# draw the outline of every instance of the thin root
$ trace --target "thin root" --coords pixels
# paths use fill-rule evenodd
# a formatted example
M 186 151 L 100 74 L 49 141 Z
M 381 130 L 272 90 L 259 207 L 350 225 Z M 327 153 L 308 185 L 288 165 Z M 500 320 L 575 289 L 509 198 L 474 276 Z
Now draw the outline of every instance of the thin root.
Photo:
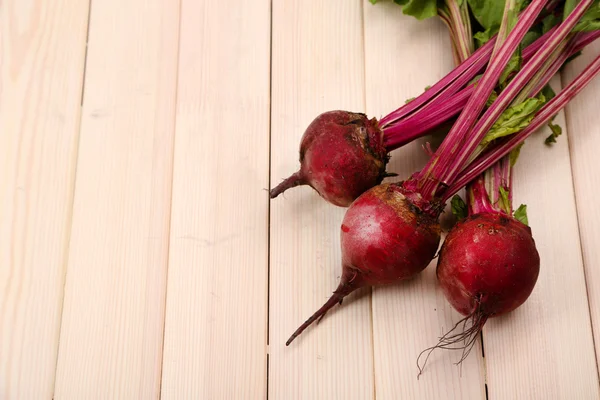
M 456 365 L 462 365 L 462 363 L 468 356 L 472 350 L 488 318 L 488 316 L 481 312 L 479 305 L 474 312 L 457 322 L 452 329 L 442 336 L 437 344 L 422 351 L 417 358 L 417 366 L 419 370 L 418 379 L 422 373 L 432 352 L 436 349 L 455 350 L 462 350 L 462 355 Z M 426 352 L 426 357 L 421 367 L 420 359 Z M 462 323 L 462 329 L 457 334 L 457 330 L 459 330 Z
M 344 298 L 352 292 L 360 288 L 356 275 L 357 275 L 356 271 L 348 270 L 348 272 L 342 275 L 341 281 L 338 287 L 324 305 L 300 326 L 291 336 L 286 343 L 286 346 L 289 346 L 295 338 L 301 334 L 306 328 L 316 321 L 318 324 L 328 311 L 337 304 L 341 304 Z M 345 274 L 352 274 L 352 276 L 347 275 Z
M 269 191 L 270 197 L 271 199 L 275 198 L 287 190 L 294 187 L 307 184 L 306 183 L 300 171 L 298 171 L 287 178 L 274 188 Z

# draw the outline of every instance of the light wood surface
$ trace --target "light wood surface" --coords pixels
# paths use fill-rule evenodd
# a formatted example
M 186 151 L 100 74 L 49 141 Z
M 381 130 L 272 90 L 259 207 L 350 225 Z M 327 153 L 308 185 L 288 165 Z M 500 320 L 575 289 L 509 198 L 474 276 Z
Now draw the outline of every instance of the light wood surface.
M 182 0 L 182 9 L 172 213 L 162 387 L 162 399 L 258 399 L 266 397 L 266 371 L 268 252 L 268 197 L 264 189 L 268 187 L 269 149 L 270 3 L 264 0 L 250 2 Z
M 547 128 L 528 140 L 516 169 L 514 202 L 528 204 L 529 219 L 542 260 L 540 279 L 529 301 L 509 316 L 488 321 L 482 341 L 459 368 L 457 352 L 435 351 L 419 380 L 415 358 L 460 318 L 436 287 L 435 260 L 418 278 L 403 284 L 356 293 L 286 347 L 288 336 L 328 298 L 339 282 L 341 267 L 339 229 L 345 210 L 326 203 L 309 187 L 297 187 L 270 202 L 266 190 L 298 169 L 299 137 L 319 113 L 340 108 L 379 118 L 421 92 L 452 68 L 453 61 L 446 28 L 438 20 L 415 21 L 390 1 L 374 5 L 365 0 L 91 0 L 0 0 L 0 383 L 0 399 L 308 399 L 313 400 L 480 399 L 600 399 L 597 364 L 600 318 L 600 215 L 597 210 L 600 133 L 599 77 L 557 119 L 566 131 L 552 148 L 543 144 Z M 424 164 L 427 158 L 421 147 L 428 137 L 393 153 L 389 168 L 404 178 Z M 600 50 L 598 43 L 572 62 L 554 82 L 556 88 L 572 79 Z
M 73 191 L 77 157 L 80 117 L 80 108 L 88 15 L 88 3 L 76 0 L 5 1 L 0 3 L 0 398 L 50 399 L 53 394 L 63 298 L 63 292 L 71 223 Z
M 569 143 L 571 166 L 578 215 L 579 231 L 583 255 L 587 288 L 588 300 L 594 332 L 596 357 L 600 354 L 600 276 L 599 270 L 600 260 L 600 212 L 596 199 L 600 186 L 600 158 L 595 151 L 600 148 L 600 96 L 600 79 L 596 78 L 583 92 L 566 107 L 567 124 L 570 132 Z M 589 50 L 573 61 L 563 72 L 563 84 L 568 84 L 592 60 L 594 56 L 600 54 L 600 43 L 594 43 Z M 565 240 L 569 237 L 561 234 L 562 239 Z
M 341 272 L 340 227 L 345 210 L 325 202 L 310 188 L 305 186 L 292 189 L 271 202 L 270 238 L 269 369 L 269 399 L 364 399 L 373 397 L 374 389 L 370 290 L 364 290 L 348 297 L 343 304 L 332 309 L 320 324 L 310 327 L 287 348 L 284 344 L 293 331 L 326 301 L 338 285 Z M 365 105 L 363 29 L 362 24 L 362 4 L 358 1 L 336 0 L 326 2 L 319 0 L 273 0 L 273 15 L 271 166 L 271 186 L 299 169 L 298 155 L 300 138 L 308 124 L 321 112 L 339 109 L 363 112 Z
M 109 398 L 115 399 L 157 398 L 160 390 L 170 211 L 179 18 L 179 4 L 170 0 L 107 0 L 92 2 L 77 171 L 61 333 L 57 367 L 55 395 L 57 399 Z

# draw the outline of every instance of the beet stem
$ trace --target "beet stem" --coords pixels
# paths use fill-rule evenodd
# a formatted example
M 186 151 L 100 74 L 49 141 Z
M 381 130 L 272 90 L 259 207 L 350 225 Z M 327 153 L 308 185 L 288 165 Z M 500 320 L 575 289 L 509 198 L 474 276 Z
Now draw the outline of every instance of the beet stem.
M 443 197 L 444 202 L 458 192 L 464 185 L 468 183 L 514 149 L 534 132 L 547 122 L 563 108 L 565 107 L 568 102 L 581 92 L 596 75 L 600 73 L 600 55 L 577 76 L 577 78 L 564 88 L 553 98 L 547 103 L 542 108 L 536 115 L 532 122 L 522 131 L 511 136 L 481 155 L 464 169 L 451 187 L 447 189 Z
M 295 338 L 301 334 L 304 330 L 317 320 L 320 321 L 331 308 L 337 304 L 341 304 L 344 298 L 359 287 L 352 282 L 345 282 L 342 280 L 338 287 L 324 305 L 300 326 L 291 336 L 286 343 L 286 346 L 289 346 Z
M 552 34 L 543 48 L 533 56 L 530 62 L 523 67 L 478 121 L 477 119 L 484 107 L 500 75 L 525 34 L 533 24 L 535 18 L 546 4 L 548 0 L 533 1 L 526 9 L 495 57 L 490 62 L 476 89 L 454 125 L 432 158 L 420 174 L 419 183 L 423 183 L 420 189 L 426 201 L 438 195 L 438 188 L 452 185 L 485 135 L 504 111 L 544 64 L 546 60 L 556 49 L 559 44 L 567 37 L 588 8 L 592 5 L 593 0 L 582 0 L 568 17 Z
M 270 190 L 270 197 L 271 199 L 275 198 L 287 190 L 297 186 L 303 185 L 307 184 L 306 183 L 299 170 L 283 181 L 276 187 Z
M 484 112 L 482 117 L 478 119 L 499 77 L 525 34 L 534 22 L 535 17 L 539 14 L 540 8 L 545 6 L 545 1 L 534 1 L 530 5 L 491 61 L 478 86 L 450 132 L 425 170 L 428 178 L 434 177 L 423 185 L 423 190 L 427 196 L 435 197 L 440 182 L 448 185 L 452 183 L 457 171 L 461 169 L 488 131 L 520 91 L 526 82 L 530 80 L 548 54 L 556 47 L 558 40 L 562 41 L 563 37 L 558 34 L 567 34 L 566 24 L 555 31 L 549 40 L 548 45 L 543 48 L 522 68 L 489 108 Z

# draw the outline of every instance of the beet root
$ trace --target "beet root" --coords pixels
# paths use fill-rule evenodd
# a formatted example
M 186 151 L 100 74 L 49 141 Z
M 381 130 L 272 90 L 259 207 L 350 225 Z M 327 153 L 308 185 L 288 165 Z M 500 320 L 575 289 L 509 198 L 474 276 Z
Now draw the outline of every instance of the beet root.
M 440 339 L 437 345 L 423 351 L 417 361 L 421 373 L 432 351 L 437 348 L 458 350 L 463 350 L 459 364 L 468 356 L 486 322 L 490 318 L 511 312 L 524 303 L 533 291 L 539 274 L 540 260 L 530 228 L 517 220 L 502 213 L 488 212 L 469 216 L 459 223 L 450 231 L 441 248 L 436 271 L 440 286 L 446 298 L 455 309 L 465 317 Z M 428 353 L 422 367 L 418 361 L 424 353 Z
M 437 267 L 438 280 L 446 298 L 457 311 L 464 315 L 469 315 L 477 310 L 490 317 L 508 313 L 523 304 L 532 292 L 539 274 L 540 260 L 530 228 L 515 219 L 499 213 L 483 213 L 470 216 L 455 226 L 448 235 L 442 247 Z
M 437 219 L 415 207 L 404 195 L 404 190 L 400 184 L 381 184 L 362 194 L 348 209 L 341 226 L 342 274 L 339 286 L 329 300 L 312 316 L 294 332 L 285 345 L 288 345 L 303 331 L 315 321 L 323 317 L 327 311 L 349 294 L 362 287 L 389 284 L 412 278 L 424 269 L 434 257 L 439 245 L 440 237 L 440 227 Z
M 383 132 L 379 127 L 376 119 L 368 119 L 366 115 L 344 111 L 331 111 L 319 115 L 307 128 L 301 140 L 300 149 L 300 170 L 282 182 L 270 191 L 270 197 L 274 198 L 288 189 L 302 185 L 308 185 L 315 189 L 321 196 L 334 205 L 346 207 L 365 191 L 379 184 L 387 176 L 394 176 L 386 173 L 385 168 L 389 158 L 383 143 Z

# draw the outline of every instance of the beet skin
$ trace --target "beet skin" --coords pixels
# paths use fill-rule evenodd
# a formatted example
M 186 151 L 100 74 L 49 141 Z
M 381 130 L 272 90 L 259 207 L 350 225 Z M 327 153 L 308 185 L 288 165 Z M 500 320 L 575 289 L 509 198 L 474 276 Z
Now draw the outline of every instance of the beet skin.
M 342 267 L 356 271 L 366 286 L 378 285 L 392 283 L 413 277 L 427 267 L 438 249 L 440 238 L 440 227 L 438 221 L 428 214 L 421 211 L 405 198 L 401 184 L 382 184 L 370 190 L 359 197 L 346 213 L 341 227 Z
M 285 180 L 269 193 L 272 199 L 290 188 L 301 185 L 308 185 L 314 188 L 321 196 L 334 205 L 346 207 L 365 191 L 379 184 L 386 175 L 385 168 L 388 159 L 386 150 L 383 144 L 383 132 L 379 127 L 376 119 L 368 119 L 366 115 L 344 111 L 331 111 L 319 115 L 307 128 L 302 138 L 300 146 L 300 170 Z
M 287 346 L 306 328 L 318 319 L 323 317 L 327 311 L 353 291 L 363 287 L 395 283 L 413 277 L 426 268 L 438 249 L 440 238 L 440 227 L 437 219 L 414 206 L 404 195 L 404 189 L 401 184 L 392 183 L 379 185 L 367 191 L 355 200 L 347 211 L 341 226 L 341 240 L 343 269 L 339 285 L 330 299 L 293 334 L 288 341 Z
M 486 317 L 491 317 L 510 312 L 524 303 L 531 293 L 536 283 L 539 274 L 540 260 L 530 228 L 515 219 L 500 213 L 482 213 L 470 216 L 456 225 L 449 233 L 441 249 L 437 267 L 438 280 L 447 299 L 457 311 L 464 315 L 480 313 Z

